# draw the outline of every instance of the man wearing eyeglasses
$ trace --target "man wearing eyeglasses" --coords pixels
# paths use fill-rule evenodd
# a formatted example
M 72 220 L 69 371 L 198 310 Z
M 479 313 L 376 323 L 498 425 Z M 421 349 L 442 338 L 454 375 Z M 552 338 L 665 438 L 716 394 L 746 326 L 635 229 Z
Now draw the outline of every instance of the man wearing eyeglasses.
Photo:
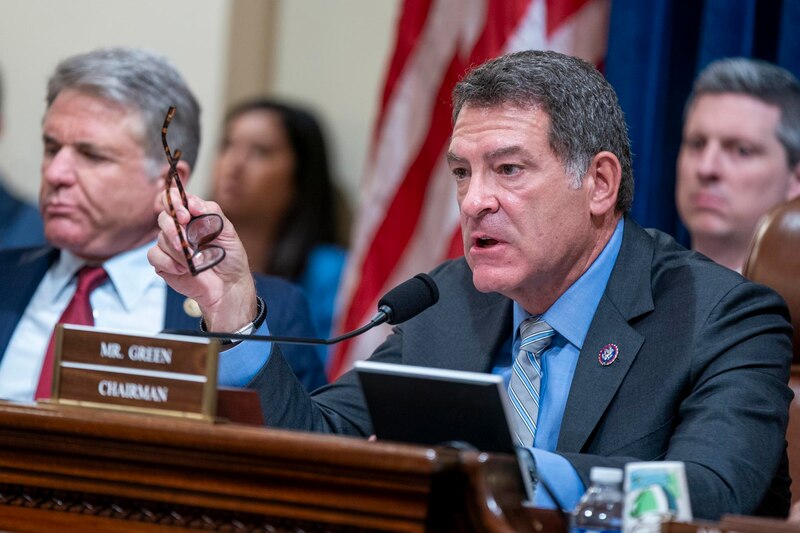
M 52 247 L 1 252 L 0 262 L 0 398 L 22 401 L 47 397 L 49 390 L 48 358 L 52 358 L 51 331 L 70 312 L 81 290 L 87 292 L 93 326 L 151 333 L 169 329 L 198 329 L 200 316 L 195 303 L 172 290 L 154 273 L 145 256 L 157 237 L 157 214 L 170 165 L 166 160 L 160 134 L 164 115 L 172 104 L 180 110 L 170 129 L 170 142 L 181 153 L 174 170 L 186 183 L 197 156 L 200 141 L 199 106 L 180 74 L 164 57 L 141 49 L 116 48 L 98 50 L 66 59 L 58 65 L 48 84 L 47 107 L 42 126 L 44 148 L 41 169 L 40 206 L 46 237 Z M 269 306 L 268 326 L 273 333 L 292 336 L 315 336 L 304 294 L 292 285 L 274 278 L 256 277 L 257 289 Z M 288 347 L 290 363 L 301 382 L 310 390 L 325 382 L 321 359 L 314 347 Z M 218 376 L 220 385 L 246 387 L 257 370 L 223 351 L 220 355 Z

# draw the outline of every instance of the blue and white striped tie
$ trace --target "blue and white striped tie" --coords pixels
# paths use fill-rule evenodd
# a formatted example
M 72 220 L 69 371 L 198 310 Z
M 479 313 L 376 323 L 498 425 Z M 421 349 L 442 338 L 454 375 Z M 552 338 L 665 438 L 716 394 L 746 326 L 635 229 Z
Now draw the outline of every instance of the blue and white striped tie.
M 525 320 L 520 326 L 521 347 L 519 353 L 513 364 L 508 390 L 509 397 L 514 408 L 512 414 L 514 430 L 518 443 L 522 446 L 529 447 L 533 444 L 536 430 L 539 407 L 539 396 L 542 372 L 541 367 L 541 354 L 550 343 L 555 332 L 550 326 L 539 317 L 532 317 Z

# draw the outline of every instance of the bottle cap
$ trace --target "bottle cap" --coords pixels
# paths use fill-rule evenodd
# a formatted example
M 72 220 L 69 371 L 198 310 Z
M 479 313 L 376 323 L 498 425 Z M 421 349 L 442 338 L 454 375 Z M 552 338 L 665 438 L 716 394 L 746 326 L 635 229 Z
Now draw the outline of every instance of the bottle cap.
M 596 467 L 592 467 L 590 471 L 590 479 L 592 482 L 605 483 L 621 483 L 623 478 L 623 470 L 618 468 Z

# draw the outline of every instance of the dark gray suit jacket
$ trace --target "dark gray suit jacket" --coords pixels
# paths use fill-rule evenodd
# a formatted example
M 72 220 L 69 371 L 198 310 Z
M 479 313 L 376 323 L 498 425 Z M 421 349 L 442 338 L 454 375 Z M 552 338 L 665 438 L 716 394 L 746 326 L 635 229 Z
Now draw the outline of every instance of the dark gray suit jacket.
M 791 358 L 791 330 L 784 301 L 772 291 L 679 246 L 667 235 L 642 228 L 627 218 L 620 253 L 585 340 L 573 378 L 556 451 L 568 459 L 586 483 L 591 466 L 621 466 L 630 461 L 684 460 L 695 517 L 715 519 L 724 513 L 787 515 L 790 499 L 784 439 L 792 393 L 787 385 Z M 481 294 L 474 288 L 469 267 L 463 259 L 446 262 L 431 273 L 440 288 L 440 302 L 397 328 L 373 354 L 372 360 L 490 373 L 498 351 L 512 334 L 512 301 L 495 293 Z M 269 425 L 367 436 L 372 430 L 354 372 L 308 396 L 291 380 L 290 371 L 280 356 L 274 356 L 258 379 L 269 381 L 266 404 L 273 406 L 266 416 Z M 619 346 L 618 360 L 607 367 L 598 364 L 598 353 L 609 342 Z

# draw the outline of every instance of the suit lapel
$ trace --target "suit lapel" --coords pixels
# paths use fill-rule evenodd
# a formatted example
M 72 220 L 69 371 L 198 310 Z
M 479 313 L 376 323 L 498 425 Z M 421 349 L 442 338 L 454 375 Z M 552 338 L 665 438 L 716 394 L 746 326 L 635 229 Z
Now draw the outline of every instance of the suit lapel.
M 571 386 L 558 441 L 558 450 L 566 452 L 579 452 L 598 423 L 632 364 L 643 343 L 643 337 L 630 326 L 624 317 L 620 315 L 605 294 L 599 303 L 597 311 L 580 354 Z M 614 362 L 606 366 L 601 365 L 598 359 L 600 352 L 610 343 L 618 348 L 618 356 Z
M 404 350 L 407 364 L 413 364 L 478 372 L 490 372 L 499 349 L 511 334 L 511 319 L 512 301 L 496 293 L 480 293 L 472 284 L 472 273 L 463 257 L 441 267 L 447 274 L 440 276 L 438 271 L 434 271 L 434 277 L 439 285 L 440 299 L 436 305 L 410 321 L 419 325 L 408 330 L 414 334 L 405 338 L 408 349 Z
M 598 424 L 642 346 L 644 339 L 630 324 L 631 320 L 654 309 L 650 281 L 654 243 L 648 234 L 630 218 L 626 218 L 623 240 L 619 254 L 604 294 L 601 299 L 580 353 L 564 414 L 557 449 L 563 452 L 580 452 Z M 598 359 L 600 352 L 610 344 L 616 345 L 618 352 L 616 360 L 608 365 L 601 365 Z
M 58 251 L 49 247 L 25 250 L 13 251 L 3 254 L 0 260 L 0 269 L 3 273 L 3 282 L 0 286 L 0 359 L 3 357 L 11 337 L 28 304 L 42 279 L 47 271 L 58 256 Z
M 469 330 L 469 334 L 457 335 L 451 345 L 451 353 L 457 356 L 457 361 L 453 361 L 453 368 L 460 368 L 464 370 L 478 372 L 491 372 L 494 363 L 497 355 L 511 335 L 512 313 L 512 301 L 495 293 L 484 295 L 479 293 L 480 298 L 476 301 L 471 303 L 469 308 L 475 310 L 471 315 L 471 326 Z M 495 335 L 489 335 L 485 332 L 495 332 Z

